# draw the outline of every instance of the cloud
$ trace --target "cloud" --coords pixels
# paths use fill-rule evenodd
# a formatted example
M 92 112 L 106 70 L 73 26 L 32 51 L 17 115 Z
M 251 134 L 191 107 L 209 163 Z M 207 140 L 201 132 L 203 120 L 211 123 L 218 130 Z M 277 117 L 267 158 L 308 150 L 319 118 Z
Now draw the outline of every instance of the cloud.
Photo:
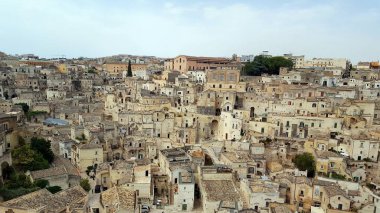
M 180 54 L 220 56 L 229 56 L 234 53 L 243 54 L 255 54 L 267 49 L 274 54 L 290 52 L 297 54 L 304 54 L 308 57 L 346 57 L 355 60 L 376 60 L 379 56 L 375 44 L 379 43 L 378 35 L 380 30 L 376 25 L 380 22 L 379 5 L 376 1 L 366 3 L 347 0 L 326 1 L 296 0 L 283 2 L 273 1 L 250 1 L 246 0 L 232 1 L 223 0 L 193 1 L 151 1 L 147 0 L 131 1 L 116 0 L 111 2 L 103 0 L 66 1 L 48 0 L 5 0 L 0 2 L 0 23 L 2 30 L 0 37 L 0 46 L 3 51 L 14 53 L 32 52 L 49 57 L 53 55 L 64 54 L 74 57 L 81 56 L 91 57 L 122 53 L 154 55 L 170 57 Z

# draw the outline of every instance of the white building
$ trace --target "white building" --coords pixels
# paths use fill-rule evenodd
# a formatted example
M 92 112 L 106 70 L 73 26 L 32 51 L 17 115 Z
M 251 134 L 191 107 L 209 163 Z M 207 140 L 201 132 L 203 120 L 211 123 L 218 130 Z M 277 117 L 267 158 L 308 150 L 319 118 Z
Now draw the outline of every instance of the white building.
M 338 67 L 343 69 L 346 70 L 348 62 L 347 59 L 341 59 L 343 58 L 338 59 L 330 58 L 314 58 L 311 60 L 306 60 L 304 66 L 306 68 L 316 67 L 327 68 L 334 68 Z
M 193 77 L 193 81 L 194 80 L 198 83 L 206 83 L 206 72 L 204 71 L 188 71 L 188 74 L 192 76 Z
M 355 160 L 362 160 L 367 158 L 371 160 L 372 161 L 377 162 L 379 149 L 379 145 L 380 141 L 371 140 L 367 139 L 351 139 L 349 142 L 349 152 L 348 154 Z
M 276 183 L 267 181 L 259 180 L 251 181 L 247 179 L 243 179 L 241 182 L 241 189 L 243 193 L 247 198 L 249 204 L 249 208 L 255 209 L 256 211 L 262 208 L 267 208 L 271 202 L 282 203 L 286 202 L 285 201 L 285 196 L 280 198 L 279 183 Z
M 253 55 L 243 55 L 240 57 L 240 61 L 244 63 L 248 62 L 252 62 L 253 61 L 255 56 Z

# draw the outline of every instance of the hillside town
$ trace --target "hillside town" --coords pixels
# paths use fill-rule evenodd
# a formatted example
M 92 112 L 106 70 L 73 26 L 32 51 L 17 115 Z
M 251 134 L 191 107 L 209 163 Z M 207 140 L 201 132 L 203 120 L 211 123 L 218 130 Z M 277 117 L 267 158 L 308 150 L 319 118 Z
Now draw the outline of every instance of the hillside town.
M 0 213 L 169 213 L 173 212 L 240 213 L 290 213 L 295 212 L 328 213 L 380 213 L 380 61 L 353 62 L 344 58 L 314 58 L 302 55 L 282 54 L 278 56 L 265 51 L 254 55 L 236 55 L 221 57 L 179 55 L 172 58 L 161 58 L 153 56 L 119 55 L 96 58 L 41 58 L 34 54 L 13 55 L 0 52 Z

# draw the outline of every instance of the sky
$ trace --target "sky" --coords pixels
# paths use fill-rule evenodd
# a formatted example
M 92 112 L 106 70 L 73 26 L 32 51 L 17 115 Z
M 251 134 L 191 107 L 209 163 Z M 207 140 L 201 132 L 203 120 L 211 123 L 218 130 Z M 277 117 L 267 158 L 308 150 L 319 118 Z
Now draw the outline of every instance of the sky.
M 208 0 L 181 0 L 173 1 L 149 0 L 0 0 L 0 50 L 9 54 L 33 53 L 47 58 L 63 56 L 70 57 L 99 57 L 119 54 L 150 55 L 161 57 L 174 57 L 181 54 L 199 56 L 214 56 L 229 57 L 233 54 L 258 54 L 265 50 L 274 56 L 289 53 L 296 55 L 304 55 L 308 58 L 321 57 L 346 58 L 354 62 L 380 60 L 380 0 L 374 0 Z

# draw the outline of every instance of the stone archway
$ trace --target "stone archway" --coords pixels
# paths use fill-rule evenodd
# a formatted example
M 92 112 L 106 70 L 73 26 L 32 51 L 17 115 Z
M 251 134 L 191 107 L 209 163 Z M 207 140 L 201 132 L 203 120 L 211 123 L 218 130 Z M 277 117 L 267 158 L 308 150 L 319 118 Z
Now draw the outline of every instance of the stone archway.
M 218 128 L 219 122 L 216 120 L 212 120 L 211 125 L 211 135 L 213 135 L 213 136 L 217 134 L 218 132 Z
M 1 164 L 0 177 L 3 179 L 1 180 L 9 179 L 12 172 L 11 167 L 7 161 L 3 161 Z

